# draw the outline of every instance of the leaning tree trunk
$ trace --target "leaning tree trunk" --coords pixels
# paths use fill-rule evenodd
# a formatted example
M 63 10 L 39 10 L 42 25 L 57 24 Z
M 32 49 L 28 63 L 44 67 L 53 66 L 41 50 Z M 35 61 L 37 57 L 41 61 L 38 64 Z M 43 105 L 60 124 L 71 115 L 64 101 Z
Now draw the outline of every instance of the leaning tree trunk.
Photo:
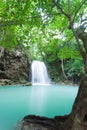
M 80 28 L 80 32 L 78 29 L 78 38 L 80 38 L 83 42 L 84 46 L 84 50 L 83 51 L 81 47 L 80 46 L 80 51 L 82 55 L 84 63 L 85 74 L 84 74 L 79 86 L 79 90 L 74 104 L 72 110 L 72 111 L 69 118 L 68 119 L 65 123 L 63 127 L 65 127 L 62 129 L 67 130 L 87 130 L 87 33 L 82 31 L 81 30 Z
M 72 109 L 72 113 L 71 113 L 69 118 L 68 119 L 65 123 L 64 126 L 64 130 L 87 130 L 87 74 L 84 74 L 84 75 L 81 81 L 79 91 L 75 101 L 74 105 Z
M 84 74 L 84 75 L 81 81 L 79 91 L 73 107 L 72 112 L 69 119 L 65 122 L 64 126 L 64 130 L 87 130 L 87 74 Z

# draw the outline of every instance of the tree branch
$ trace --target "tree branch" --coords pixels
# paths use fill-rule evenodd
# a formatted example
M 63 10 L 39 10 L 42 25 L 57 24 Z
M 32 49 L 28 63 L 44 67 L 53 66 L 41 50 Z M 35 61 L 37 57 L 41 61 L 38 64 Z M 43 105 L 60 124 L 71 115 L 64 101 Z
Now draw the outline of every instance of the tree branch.
M 70 0 L 68 0 L 68 15 L 70 18 Z
M 87 18 L 83 19 L 82 18 L 81 22 L 87 21 Z
M 68 18 L 69 18 L 68 14 L 65 12 L 59 4 L 60 3 L 58 3 L 54 0 L 53 1 L 54 5 L 60 10 L 62 14 L 66 16 Z
M 67 43 L 71 41 L 71 40 L 74 36 L 75 35 L 71 35 L 71 37 L 66 41 Z
M 23 19 L 18 19 L 20 20 L 14 19 L 13 20 L 5 21 L 7 20 L 0 21 L 0 27 L 2 27 L 12 25 L 20 25 L 24 23 L 25 21 L 24 22 Z M 32 15 L 34 16 L 29 16 L 25 19 L 28 19 L 26 20 L 27 22 L 28 20 L 29 19 L 32 18 L 41 18 L 41 15 Z M 62 13 L 49 13 L 45 14 L 49 17 L 49 16 L 56 15 L 60 15 Z
M 83 5 L 87 0 L 82 0 L 81 4 L 79 6 L 76 10 L 74 15 L 73 20 L 74 21 L 77 14 Z
M 3 57 L 4 53 L 4 48 L 2 47 L 0 47 L 0 58 Z
M 0 27 L 2 27 L 14 25 L 20 25 L 21 24 L 20 21 L 16 20 L 11 20 L 13 21 L 8 21 L 4 22 L 6 21 L 0 22 Z
M 78 36 L 76 32 L 73 27 L 72 25 L 71 28 L 74 35 L 79 48 L 80 52 L 81 55 L 84 61 L 85 64 L 85 58 L 86 54 L 85 50 L 83 50 L 82 46 L 80 44 Z

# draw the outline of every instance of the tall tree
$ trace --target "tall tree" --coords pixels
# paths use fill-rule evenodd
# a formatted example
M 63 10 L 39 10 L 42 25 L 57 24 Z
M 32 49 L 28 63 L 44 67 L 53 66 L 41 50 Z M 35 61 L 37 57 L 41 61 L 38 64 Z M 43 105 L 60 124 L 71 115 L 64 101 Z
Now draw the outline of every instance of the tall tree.
M 87 29 L 86 31 L 87 23 L 87 14 L 86 16 L 87 10 L 87 0 L 74 0 L 76 1 L 70 0 L 66 0 L 68 1 L 62 0 L 46 0 L 44 1 L 39 1 L 38 0 L 37 5 L 40 10 L 40 13 L 42 17 L 42 20 L 44 25 L 47 24 L 48 20 L 49 22 L 50 20 L 51 26 L 54 22 L 56 27 L 59 31 L 60 32 L 65 34 L 65 39 L 67 36 L 70 41 L 74 35 L 74 39 L 75 38 L 81 55 L 83 59 L 84 65 L 85 74 L 84 75 L 80 84 L 80 86 L 78 94 L 73 107 L 72 112 L 69 118 L 65 123 L 66 126 L 62 129 L 71 130 L 82 130 L 86 128 L 87 128 Z M 68 125 L 66 125 L 67 124 L 68 122 Z
M 66 29 L 69 31 L 67 32 L 71 31 L 71 32 L 75 38 L 80 52 L 84 62 L 84 65 L 85 73 L 81 82 L 80 85 L 79 91 L 74 105 L 70 117 L 65 123 L 66 126 L 62 129 L 71 130 L 82 130 L 87 128 L 87 34 L 86 30 L 87 24 L 87 14 L 86 16 L 87 8 L 87 1 L 85 0 L 74 1 L 70 0 L 65 1 L 63 0 L 58 1 L 56 0 L 52 0 L 53 6 L 50 7 L 53 9 L 57 8 L 56 9 L 57 13 L 59 13 L 59 17 L 57 17 L 61 19 L 61 22 L 63 22 L 65 21 L 64 25 L 60 28 L 59 28 L 61 31 L 63 27 L 63 30 L 66 34 Z M 66 27 L 66 20 L 68 24 L 67 29 Z M 68 125 L 66 125 L 67 124 L 68 122 Z M 67 35 L 68 37 L 68 34 Z
M 0 9 L 0 28 L 1 26 L 0 33 L 0 44 L 4 46 L 11 46 L 11 43 L 17 44 L 18 43 L 23 40 L 18 39 L 18 38 L 15 32 L 16 32 L 19 25 L 21 28 L 25 26 L 22 25 L 30 25 L 28 29 L 29 31 L 34 26 L 39 26 L 43 29 L 44 27 L 48 27 L 54 30 L 57 29 L 59 33 L 64 35 L 64 39 L 68 41 L 72 40 L 73 35 L 76 40 L 79 50 L 84 62 L 84 65 L 85 73 L 82 80 L 80 84 L 80 88 L 71 114 L 69 119 L 65 122 L 65 126 L 68 122 L 68 125 L 63 129 L 70 130 L 84 130 L 87 126 L 86 122 L 87 124 L 87 29 L 86 31 L 87 23 L 87 0 L 43 0 L 45 1 L 39 0 L 35 0 L 37 1 L 31 0 L 1 0 Z M 52 35 L 51 35 L 52 37 L 54 36 Z M 11 42 L 9 42 L 10 41 L 11 39 Z M 10 44 L 5 44 L 8 43 Z M 14 39 L 13 37 L 14 35 Z

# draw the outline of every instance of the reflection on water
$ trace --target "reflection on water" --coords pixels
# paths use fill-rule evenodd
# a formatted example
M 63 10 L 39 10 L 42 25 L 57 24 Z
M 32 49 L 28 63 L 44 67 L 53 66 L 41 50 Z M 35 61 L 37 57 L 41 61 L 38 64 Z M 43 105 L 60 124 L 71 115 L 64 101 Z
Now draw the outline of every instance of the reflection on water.
M 64 86 L 54 85 L 51 85 L 47 86 L 42 86 L 24 87 L 19 86 L 5 87 L 0 87 L 0 130 L 12 130 L 12 127 L 14 127 L 16 123 L 22 119 L 25 115 L 32 114 L 44 116 L 51 117 L 53 117 L 57 115 L 63 115 L 68 114 L 71 112 L 72 106 L 73 104 L 78 91 L 78 87 L 74 86 Z

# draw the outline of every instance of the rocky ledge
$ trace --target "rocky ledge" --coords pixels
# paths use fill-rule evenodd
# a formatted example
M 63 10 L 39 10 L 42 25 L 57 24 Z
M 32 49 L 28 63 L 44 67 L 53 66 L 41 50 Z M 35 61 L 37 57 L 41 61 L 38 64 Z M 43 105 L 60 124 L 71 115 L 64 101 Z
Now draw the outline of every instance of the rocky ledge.
M 55 118 L 51 118 L 38 116 L 32 115 L 27 115 L 29 116 L 25 116 L 21 122 L 20 120 L 20 122 L 17 126 L 16 130 L 59 130 L 63 127 L 61 127 L 64 122 L 68 119 L 69 115 L 63 116 L 56 116 Z
M 27 86 L 31 86 L 33 84 L 31 82 L 23 81 L 19 81 L 15 82 L 9 79 L 0 79 L 0 86 L 5 86 L 10 85 L 8 86 L 16 85 Z

